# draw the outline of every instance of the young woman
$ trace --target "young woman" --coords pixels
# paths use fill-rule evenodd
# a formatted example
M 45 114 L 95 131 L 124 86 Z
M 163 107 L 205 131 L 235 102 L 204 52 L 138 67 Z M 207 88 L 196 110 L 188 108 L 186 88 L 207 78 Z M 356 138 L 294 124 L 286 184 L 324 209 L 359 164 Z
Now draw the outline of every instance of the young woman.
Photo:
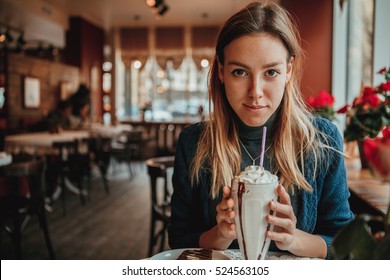
M 329 121 L 310 115 L 302 99 L 299 87 L 302 57 L 298 34 L 287 12 L 274 2 L 262 3 L 252 3 L 231 17 L 220 30 L 216 47 L 216 54 L 210 75 L 210 102 L 213 108 L 208 121 L 193 125 L 183 130 L 178 141 L 173 179 L 172 215 L 168 233 L 171 248 L 200 247 L 217 249 L 238 248 L 236 238 L 234 221 L 233 200 L 230 196 L 230 180 L 247 166 L 255 163 L 259 166 L 263 125 L 267 126 L 266 148 L 264 167 L 280 177 L 278 189 L 279 201 L 270 203 L 269 207 L 277 213 L 277 217 L 267 216 L 267 221 L 275 226 L 275 231 L 266 233 L 273 242 L 269 250 L 286 250 L 298 256 L 329 258 L 329 247 L 333 236 L 353 218 L 348 202 L 349 195 L 342 152 L 342 139 L 335 126 Z

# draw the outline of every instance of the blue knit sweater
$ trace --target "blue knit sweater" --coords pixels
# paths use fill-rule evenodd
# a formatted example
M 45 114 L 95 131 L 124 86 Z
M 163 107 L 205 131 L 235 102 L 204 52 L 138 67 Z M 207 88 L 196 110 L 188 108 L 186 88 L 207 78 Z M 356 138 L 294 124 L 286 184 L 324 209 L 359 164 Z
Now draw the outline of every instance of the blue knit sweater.
M 170 248 L 182 248 L 199 247 L 199 239 L 201 234 L 216 225 L 215 208 L 221 198 L 211 199 L 209 195 L 211 183 L 211 174 L 209 169 L 204 168 L 197 184 L 192 187 L 189 178 L 189 168 L 194 157 L 201 133 L 204 127 L 204 123 L 198 123 L 184 129 L 179 138 L 176 149 L 175 166 L 173 175 L 172 214 L 168 230 Z M 350 209 L 348 201 L 349 193 L 347 186 L 346 173 L 343 156 L 339 153 L 332 151 L 327 151 L 327 158 L 320 167 L 318 173 L 313 177 L 314 162 L 309 159 L 305 165 L 305 171 L 306 179 L 313 188 L 312 192 L 296 189 L 292 198 L 294 211 L 297 218 L 297 228 L 309 233 L 321 236 L 326 242 L 328 249 L 327 259 L 331 256 L 329 248 L 334 235 L 354 217 Z M 324 119 L 316 118 L 314 122 L 315 126 L 329 137 L 329 145 L 342 152 L 342 139 L 335 125 Z M 236 239 L 229 248 L 238 248 Z M 270 250 L 277 250 L 276 246 L 271 243 Z

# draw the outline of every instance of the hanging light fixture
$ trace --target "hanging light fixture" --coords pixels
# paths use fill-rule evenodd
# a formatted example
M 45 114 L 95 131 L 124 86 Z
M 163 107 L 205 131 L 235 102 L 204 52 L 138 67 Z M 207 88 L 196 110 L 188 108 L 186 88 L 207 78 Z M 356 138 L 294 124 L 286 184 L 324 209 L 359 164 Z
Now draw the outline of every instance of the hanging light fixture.
M 161 17 L 167 12 L 169 8 L 164 2 L 164 0 L 145 0 L 147 6 L 151 8 L 154 14 L 155 12 L 156 16 L 157 17 Z
M 167 5 L 163 4 L 164 5 L 160 5 L 157 12 L 157 15 L 161 17 L 168 11 L 169 7 Z
M 145 2 L 147 3 L 145 4 L 151 8 L 156 8 L 164 1 L 162 0 L 146 0 Z

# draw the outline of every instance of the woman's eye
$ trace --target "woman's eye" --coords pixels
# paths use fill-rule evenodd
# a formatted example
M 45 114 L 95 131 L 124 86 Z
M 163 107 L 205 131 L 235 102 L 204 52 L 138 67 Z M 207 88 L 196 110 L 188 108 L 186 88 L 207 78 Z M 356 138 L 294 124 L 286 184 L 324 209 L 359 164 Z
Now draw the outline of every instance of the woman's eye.
M 238 76 L 244 76 L 246 75 L 246 71 L 245 71 L 241 69 L 236 69 L 232 71 L 233 75 Z
M 267 76 L 272 77 L 274 77 L 278 75 L 280 73 L 278 71 L 274 70 L 268 70 L 267 72 Z

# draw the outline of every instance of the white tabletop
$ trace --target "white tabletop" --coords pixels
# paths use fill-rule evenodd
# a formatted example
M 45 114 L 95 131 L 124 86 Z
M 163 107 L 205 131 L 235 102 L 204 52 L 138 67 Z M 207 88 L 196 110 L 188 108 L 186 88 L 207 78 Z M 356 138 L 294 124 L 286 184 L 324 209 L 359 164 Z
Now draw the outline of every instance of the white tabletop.
M 5 147 L 18 145 L 23 146 L 46 147 L 51 147 L 54 142 L 71 141 L 76 139 L 80 139 L 89 137 L 89 131 L 63 131 L 59 133 L 40 132 L 26 133 L 8 136 L 5 137 Z
M 131 125 L 112 125 L 92 124 L 88 130 L 64 130 L 58 133 L 42 132 L 36 132 L 11 135 L 5 137 L 5 151 L 12 153 L 25 152 L 32 154 L 40 154 L 47 153 L 52 147 L 54 142 L 63 142 L 72 141 L 78 139 L 88 138 L 91 136 L 98 136 L 114 138 L 118 136 L 123 131 L 128 131 L 132 129 Z
M 0 166 L 2 166 L 7 165 L 12 163 L 12 155 L 5 152 L 0 152 Z
M 241 260 L 242 256 L 239 249 L 228 249 L 226 250 L 213 250 L 212 255 L 212 260 Z M 184 248 L 182 249 L 177 249 L 165 251 L 159 253 L 149 258 L 149 259 L 154 260 L 176 260 L 183 251 L 188 250 L 198 250 L 202 248 Z M 266 256 L 266 260 L 311 260 L 311 258 L 305 257 L 299 257 L 291 254 L 287 252 L 277 252 L 269 251 Z
M 67 131 L 69 130 L 58 133 L 40 132 L 28 133 L 6 136 L 5 139 L 5 150 L 11 153 L 26 152 L 32 154 L 38 154 L 47 152 L 48 149 L 51 149 L 54 142 L 61 142 L 72 141 L 78 139 L 89 138 L 89 131 Z
M 304 257 L 299 257 L 287 252 L 282 252 L 268 251 L 266 256 L 266 260 L 309 260 L 312 258 Z M 227 256 L 232 260 L 240 260 L 243 258 L 239 249 L 229 249 L 223 251 L 223 254 Z
M 92 135 L 98 135 L 104 137 L 109 137 L 113 138 L 119 135 L 121 132 L 125 131 L 129 131 L 133 128 L 131 127 L 133 126 L 124 124 L 113 125 L 93 124 L 91 124 L 90 129 L 91 136 Z

